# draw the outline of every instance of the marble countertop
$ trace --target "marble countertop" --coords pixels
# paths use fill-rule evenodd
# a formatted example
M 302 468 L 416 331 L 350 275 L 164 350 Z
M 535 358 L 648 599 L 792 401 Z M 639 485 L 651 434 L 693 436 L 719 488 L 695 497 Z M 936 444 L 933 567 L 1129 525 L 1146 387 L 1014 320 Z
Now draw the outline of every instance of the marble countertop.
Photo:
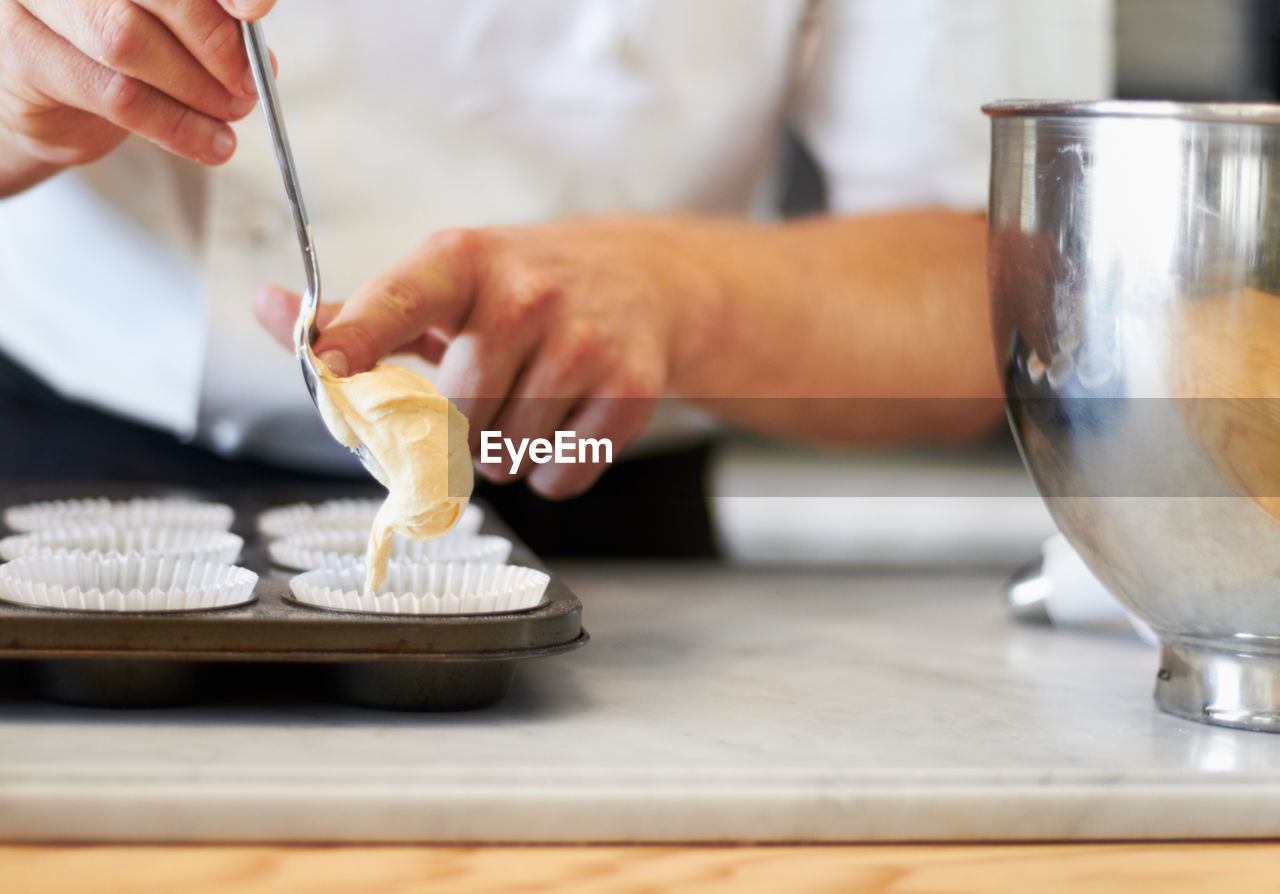
M 1156 652 L 1128 636 L 1066 632 L 1009 623 L 996 592 L 1002 580 L 994 574 L 870 574 L 836 570 L 806 572 L 663 564 L 573 564 L 559 569 L 582 599 L 593 641 L 583 650 L 522 665 L 510 696 L 491 709 L 447 715 L 389 713 L 251 693 L 234 701 L 143 711 L 92 710 L 53 705 L 9 692 L 0 699 L 0 838 L 11 840 L 481 841 L 738 841 L 978 840 L 1280 836 L 1280 736 L 1202 726 L 1159 713 L 1150 699 Z

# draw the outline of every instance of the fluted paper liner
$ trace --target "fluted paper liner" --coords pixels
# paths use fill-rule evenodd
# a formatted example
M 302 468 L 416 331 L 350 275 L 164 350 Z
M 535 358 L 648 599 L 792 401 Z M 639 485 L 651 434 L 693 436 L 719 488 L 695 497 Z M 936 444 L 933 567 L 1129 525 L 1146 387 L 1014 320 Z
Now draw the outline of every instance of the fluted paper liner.
M 0 566 L 0 599 L 36 607 L 95 612 L 166 612 L 204 610 L 234 606 L 251 602 L 257 575 L 245 568 L 178 558 L 134 555 L 106 557 L 83 554 L 53 554 L 22 557 Z
M 185 526 L 229 530 L 235 514 L 229 505 L 178 498 L 137 498 L 126 500 L 111 500 L 99 498 L 45 501 L 10 507 L 4 513 L 4 523 L 11 531 L 26 532 L 76 524 L 106 524 L 123 527 Z
M 273 539 L 312 530 L 359 530 L 367 537 L 375 516 L 383 501 L 379 499 L 337 499 L 316 503 L 298 503 L 272 508 L 261 513 L 257 519 L 258 530 L 265 536 Z M 468 503 L 451 533 L 475 534 L 483 524 L 483 509 Z
M 302 570 L 326 568 L 341 568 L 363 560 L 367 545 L 367 537 L 363 531 L 334 529 L 296 533 L 271 542 L 268 549 L 272 561 L 277 565 Z M 457 533 L 456 528 L 441 538 L 430 542 L 411 541 L 398 536 L 393 537 L 390 559 L 419 563 L 444 562 L 486 564 L 502 564 L 507 562 L 512 548 L 511 541 L 499 536 Z
M 305 572 L 292 578 L 290 585 L 296 599 L 305 604 L 332 610 L 411 615 L 470 614 L 518 611 L 535 607 L 543 601 L 550 578 L 545 572 L 523 566 L 464 563 L 417 563 L 389 562 L 386 581 L 376 594 L 363 594 L 364 567 L 362 562 L 337 569 L 322 569 Z
M 91 524 L 87 525 L 69 525 L 15 535 L 0 540 L 0 558 L 11 560 L 24 556 L 72 553 L 87 553 L 101 556 L 133 554 L 187 559 L 214 564 L 233 564 L 243 548 L 243 538 L 225 531 L 196 527 L 148 527 L 136 528 Z

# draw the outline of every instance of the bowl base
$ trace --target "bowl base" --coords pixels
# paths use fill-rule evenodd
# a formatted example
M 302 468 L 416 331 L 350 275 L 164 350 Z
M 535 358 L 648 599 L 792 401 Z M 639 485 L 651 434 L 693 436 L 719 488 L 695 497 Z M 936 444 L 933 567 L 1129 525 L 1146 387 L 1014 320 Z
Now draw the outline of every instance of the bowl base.
M 1161 641 L 1160 663 L 1154 695 L 1158 707 L 1166 712 L 1197 722 L 1256 731 L 1280 733 L 1280 643 L 1276 651 L 1248 651 L 1232 648 L 1221 642 L 1200 642 L 1180 639 L 1175 642 Z

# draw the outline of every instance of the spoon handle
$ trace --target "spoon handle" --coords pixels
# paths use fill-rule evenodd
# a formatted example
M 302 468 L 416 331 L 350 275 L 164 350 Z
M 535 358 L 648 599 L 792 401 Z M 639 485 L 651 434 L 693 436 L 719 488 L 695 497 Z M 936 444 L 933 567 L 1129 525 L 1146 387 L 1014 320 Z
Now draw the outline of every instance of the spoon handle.
M 298 241 L 303 257 L 307 286 L 294 333 L 295 348 L 302 362 L 309 389 L 314 387 L 315 368 L 310 362 L 310 348 L 317 334 L 316 321 L 320 299 L 321 287 L 317 256 L 285 125 L 267 46 L 260 21 L 240 23 L 251 68 L 290 206 Z

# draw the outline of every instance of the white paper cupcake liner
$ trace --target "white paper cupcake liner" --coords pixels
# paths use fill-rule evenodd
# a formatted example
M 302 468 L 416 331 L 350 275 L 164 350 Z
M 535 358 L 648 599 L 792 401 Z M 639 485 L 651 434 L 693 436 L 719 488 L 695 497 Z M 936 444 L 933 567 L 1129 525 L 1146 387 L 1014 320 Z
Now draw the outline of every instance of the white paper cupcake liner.
M 302 570 L 343 567 L 363 560 L 367 546 L 367 538 L 362 531 L 333 529 L 296 533 L 271 542 L 268 547 L 270 558 L 277 565 Z M 438 540 L 426 542 L 408 540 L 397 535 L 393 537 L 390 558 L 417 563 L 446 562 L 484 564 L 505 564 L 510 556 L 513 544 L 505 538 L 492 535 L 461 534 L 455 529 Z
M 365 576 L 363 562 L 336 569 L 322 569 L 305 572 L 291 579 L 290 588 L 300 603 L 332 610 L 412 615 L 470 614 L 518 611 L 534 607 L 542 603 L 550 578 L 546 573 L 535 569 L 512 565 L 390 562 L 388 566 L 387 579 L 377 593 L 366 595 L 362 592 Z
M 315 503 L 298 503 L 272 508 L 261 513 L 257 519 L 258 530 L 266 537 L 275 539 L 306 531 L 321 530 L 360 530 L 366 537 L 383 499 L 338 499 Z M 483 523 L 483 510 L 473 504 L 467 504 L 459 520 L 450 533 L 475 534 Z
M 189 559 L 193 561 L 217 564 L 234 564 L 243 546 L 242 538 L 229 532 L 205 528 L 175 527 L 155 527 L 135 528 L 104 525 L 70 525 L 11 536 L 0 540 L 0 559 L 11 560 L 30 555 L 81 553 L 100 556 L 131 554 Z
M 251 602 L 257 575 L 245 568 L 181 559 L 136 555 L 105 557 L 82 554 L 52 554 L 22 557 L 0 566 L 0 598 L 24 605 L 78 611 L 109 612 L 170 612 L 225 608 Z
M 139 498 L 117 501 L 99 498 L 46 501 L 11 507 L 4 512 L 4 522 L 11 531 L 25 532 L 77 524 L 104 524 L 126 527 L 178 526 L 211 528 L 225 531 L 231 527 L 234 517 L 232 508 L 224 504 L 177 498 Z

